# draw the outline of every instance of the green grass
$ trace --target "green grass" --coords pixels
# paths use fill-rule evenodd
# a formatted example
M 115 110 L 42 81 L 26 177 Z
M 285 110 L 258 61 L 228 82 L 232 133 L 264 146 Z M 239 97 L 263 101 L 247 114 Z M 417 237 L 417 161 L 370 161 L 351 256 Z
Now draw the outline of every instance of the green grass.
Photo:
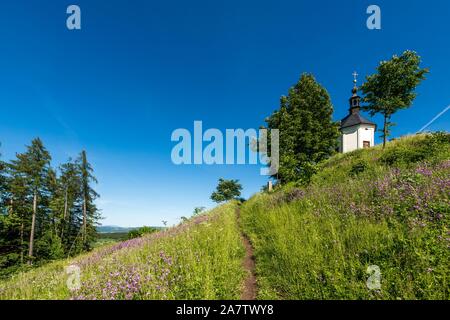
M 116 233 L 99 233 L 97 236 L 95 241 L 91 244 L 92 248 L 98 248 L 107 245 L 113 244 L 117 242 L 124 241 L 128 239 L 128 232 L 118 232 Z
M 435 134 L 408 137 L 389 143 L 384 151 L 378 147 L 335 156 L 323 163 L 309 186 L 288 185 L 277 188 L 275 192 L 257 194 L 241 205 L 241 226 L 250 238 L 255 249 L 258 299 L 450 299 L 450 134 Z M 72 259 L 59 261 L 15 275 L 7 281 L 0 281 L 0 299 L 239 299 L 245 274 L 242 266 L 244 251 L 235 213 L 237 203 L 231 202 L 175 227 L 143 237 L 96 248 L 93 252 Z M 81 267 L 81 287 L 77 290 L 68 290 L 66 268 L 69 264 Z M 368 267 L 376 265 L 381 271 L 381 286 L 377 289 L 367 287 Z
M 256 264 L 260 299 L 450 299 L 450 207 L 449 203 L 450 149 L 449 136 L 422 136 L 405 138 L 391 143 L 384 151 L 379 147 L 336 156 L 324 164 L 307 189 L 287 185 L 271 194 L 258 194 L 245 203 L 241 209 L 244 231 L 249 234 L 255 248 Z M 370 290 L 366 284 L 368 278 L 367 269 L 371 265 L 377 265 L 381 271 L 381 290 Z
M 0 299 L 235 299 L 239 298 L 244 274 L 241 264 L 244 252 L 235 215 L 236 203 L 229 203 L 179 226 L 144 237 L 113 245 L 99 248 L 88 254 L 69 260 L 55 262 L 28 272 L 15 275 L 12 279 L 0 283 Z M 65 271 L 68 265 L 77 265 L 81 267 L 81 289 L 71 292 L 66 285 L 69 276 Z

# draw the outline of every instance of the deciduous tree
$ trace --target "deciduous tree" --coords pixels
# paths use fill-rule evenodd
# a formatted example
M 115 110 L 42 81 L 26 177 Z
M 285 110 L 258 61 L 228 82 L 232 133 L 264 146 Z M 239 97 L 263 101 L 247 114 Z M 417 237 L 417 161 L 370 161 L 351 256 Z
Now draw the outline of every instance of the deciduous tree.
M 297 84 L 290 89 L 287 96 L 282 96 L 280 100 L 280 108 L 265 120 L 269 129 L 279 129 L 280 163 L 279 172 L 272 177 L 284 183 L 294 181 L 308 182 L 314 172 L 316 164 L 332 155 L 335 151 L 337 146 L 338 130 L 338 124 L 332 120 L 333 108 L 328 92 L 316 80 L 312 74 L 304 73 Z
M 409 108 L 416 97 L 415 89 L 425 77 L 429 70 L 426 68 L 420 68 L 421 59 L 416 52 L 407 50 L 400 56 L 394 55 L 390 60 L 381 62 L 377 68 L 377 73 L 366 77 L 366 82 L 360 87 L 364 95 L 363 101 L 369 103 L 363 108 L 373 116 L 380 113 L 384 119 L 384 123 L 382 131 L 383 145 L 383 149 L 390 134 L 390 128 L 394 125 L 391 121 L 391 117 L 399 110 Z
M 228 180 L 221 178 L 220 178 L 215 192 L 212 193 L 211 198 L 213 201 L 218 203 L 231 200 L 233 199 L 237 199 L 241 194 L 242 186 L 239 182 L 239 180 Z

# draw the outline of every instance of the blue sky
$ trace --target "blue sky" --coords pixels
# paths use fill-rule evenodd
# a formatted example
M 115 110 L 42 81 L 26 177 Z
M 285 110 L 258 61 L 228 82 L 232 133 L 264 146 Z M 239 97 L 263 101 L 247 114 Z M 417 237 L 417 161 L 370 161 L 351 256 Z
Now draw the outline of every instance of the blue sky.
M 266 180 L 259 175 L 259 166 L 174 166 L 169 155 L 175 143 L 170 141 L 172 130 L 179 128 L 192 129 L 194 120 L 202 120 L 204 128 L 257 128 L 278 105 L 279 97 L 297 81 L 302 72 L 312 72 L 330 93 L 335 109 L 335 120 L 346 116 L 354 69 L 362 76 L 372 73 L 379 62 L 407 49 L 417 50 L 431 73 L 418 90 L 419 95 L 412 107 L 395 115 L 394 137 L 415 132 L 450 103 L 450 42 L 450 1 L 391 1 L 281 1 L 102 1 L 94 0 L 52 1 L 48 0 L 30 1 L 17 0 L 2 3 L 0 13 L 0 137 L 2 158 L 10 159 L 35 137 L 40 136 L 52 154 L 55 166 L 85 148 L 99 181 L 97 188 L 102 197 L 98 202 L 105 218 L 103 223 L 126 226 L 159 225 L 163 219 L 175 224 L 181 216 L 189 216 L 195 206 L 212 206 L 209 197 L 220 177 L 241 179 L 246 197 L 259 190 Z M 70 31 L 66 28 L 66 7 L 71 4 L 79 4 L 82 14 L 82 30 Z M 382 30 L 368 30 L 366 8 L 372 4 L 380 5 L 382 12 Z M 431 126 L 432 130 L 450 130 L 450 111 Z

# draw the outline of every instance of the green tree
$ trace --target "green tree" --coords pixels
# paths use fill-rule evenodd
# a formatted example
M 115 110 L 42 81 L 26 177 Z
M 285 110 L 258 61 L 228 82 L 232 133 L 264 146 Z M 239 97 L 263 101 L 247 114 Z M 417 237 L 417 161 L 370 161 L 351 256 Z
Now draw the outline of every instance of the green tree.
M 197 216 L 204 212 L 206 209 L 206 208 L 202 206 L 200 207 L 195 207 L 193 211 L 193 216 Z
M 28 262 L 58 259 L 66 255 L 76 254 L 89 249 L 96 232 L 96 224 L 100 216 L 99 212 L 94 203 L 98 195 L 91 186 L 96 180 L 93 174 L 93 169 L 87 160 L 86 153 L 82 152 L 79 158 L 75 161 L 70 160 L 55 170 L 50 166 L 51 156 L 45 148 L 41 140 L 37 138 L 27 148 L 26 152 L 17 154 L 16 159 L 8 163 L 0 161 L 0 268 L 3 275 L 16 271 L 24 262 L 25 254 L 28 247 Z
M 61 241 L 67 248 L 71 246 L 78 232 L 79 227 L 77 221 L 76 213 L 81 211 L 76 209 L 81 202 L 82 196 L 80 167 L 70 159 L 67 163 L 62 164 L 59 169 L 60 173 L 57 183 L 57 187 L 51 202 L 51 208 L 57 218 L 58 224 L 56 229 Z
M 144 226 L 137 229 L 130 230 L 128 233 L 128 239 L 131 239 L 141 237 L 144 235 L 153 233 L 159 230 L 157 229 L 152 227 Z
M 5 192 L 3 194 L 3 199 L 6 215 L 3 216 L 4 234 L 0 237 L 3 241 L 3 247 L 7 248 L 9 253 L 16 252 L 20 258 L 20 261 L 13 262 L 13 264 L 19 262 L 22 264 L 24 263 L 25 250 L 28 243 L 25 238 L 31 225 L 29 215 L 32 210 L 32 207 L 29 195 L 29 189 L 26 176 L 22 173 L 16 170 L 12 164 L 6 164 L 7 178 L 7 184 Z
M 45 200 L 48 195 L 48 187 L 47 185 L 50 168 L 50 163 L 51 157 L 49 153 L 45 148 L 41 140 L 36 137 L 32 142 L 25 153 L 17 154 L 17 159 L 12 161 L 11 167 L 14 175 L 19 182 L 19 189 L 24 187 L 25 197 L 32 199 L 31 220 L 31 225 L 30 230 L 28 256 L 30 265 L 32 262 L 36 229 L 37 223 L 42 230 L 45 223 L 45 212 L 46 214 Z
M 60 259 L 64 257 L 64 249 L 60 237 L 52 230 L 48 229 L 43 232 L 41 237 L 36 241 L 36 252 L 38 256 L 39 254 L 40 259 L 49 260 L 53 260 Z
M 328 92 L 316 80 L 312 74 L 304 73 L 300 78 L 297 84 L 290 88 L 287 96 L 282 96 L 280 100 L 280 108 L 266 119 L 268 129 L 279 129 L 279 143 L 280 167 L 278 173 L 272 177 L 284 183 L 294 181 L 308 182 L 315 171 L 316 164 L 329 157 L 335 152 L 337 145 L 337 139 L 339 135 L 338 124 L 332 120 L 333 108 Z
M 19 230 L 20 221 L 17 217 L 12 215 L 9 209 L 10 205 L 9 180 L 7 173 L 8 164 L 0 160 L 0 269 L 4 269 L 18 263 L 20 258 L 20 251 L 18 238 L 19 238 L 18 230 Z
M 100 215 L 94 201 L 99 195 L 91 186 L 92 183 L 97 183 L 97 180 L 93 174 L 93 169 L 90 163 L 88 162 L 86 152 L 82 151 L 77 161 L 79 167 L 82 199 L 82 241 L 84 249 L 89 249 L 91 241 L 95 238 L 96 232 L 96 222 L 100 219 Z
M 220 178 L 215 192 L 213 192 L 210 198 L 215 202 L 218 203 L 231 200 L 233 199 L 237 199 L 241 194 L 242 186 L 243 185 L 239 184 L 239 180 L 228 180 L 221 178 Z
M 0 155 L 0 214 L 5 213 L 6 207 L 5 201 L 6 201 L 7 184 L 6 169 L 7 168 L 6 163 L 4 163 L 1 159 L 1 152 Z M 1 147 L 1 142 L 0 145 Z
M 415 90 L 421 81 L 425 79 L 425 74 L 430 71 L 426 68 L 420 68 L 421 58 L 415 52 L 407 50 L 400 56 L 394 55 L 390 61 L 382 61 L 377 68 L 377 73 L 366 77 L 366 82 L 360 87 L 364 95 L 363 101 L 369 104 L 363 108 L 373 116 L 377 114 L 383 115 L 384 121 L 384 125 L 382 130 L 383 148 L 385 147 L 387 138 L 390 134 L 390 128 L 394 125 L 391 121 L 391 117 L 399 110 L 409 108 L 416 96 Z

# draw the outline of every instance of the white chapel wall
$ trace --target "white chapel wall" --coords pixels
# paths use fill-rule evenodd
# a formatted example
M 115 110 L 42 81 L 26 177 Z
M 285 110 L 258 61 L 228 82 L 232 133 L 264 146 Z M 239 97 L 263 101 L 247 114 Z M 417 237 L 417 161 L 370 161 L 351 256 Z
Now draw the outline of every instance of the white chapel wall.
M 351 127 L 347 128 L 343 128 L 342 131 L 343 136 L 342 140 L 342 152 L 344 153 L 352 151 L 357 149 L 358 147 L 358 132 L 357 127 Z
M 363 148 L 364 145 L 363 144 L 364 141 L 369 141 L 370 143 L 370 147 L 373 147 L 374 145 L 374 136 L 375 130 L 374 126 L 368 125 L 361 125 L 359 129 L 358 128 L 359 135 L 358 148 Z

